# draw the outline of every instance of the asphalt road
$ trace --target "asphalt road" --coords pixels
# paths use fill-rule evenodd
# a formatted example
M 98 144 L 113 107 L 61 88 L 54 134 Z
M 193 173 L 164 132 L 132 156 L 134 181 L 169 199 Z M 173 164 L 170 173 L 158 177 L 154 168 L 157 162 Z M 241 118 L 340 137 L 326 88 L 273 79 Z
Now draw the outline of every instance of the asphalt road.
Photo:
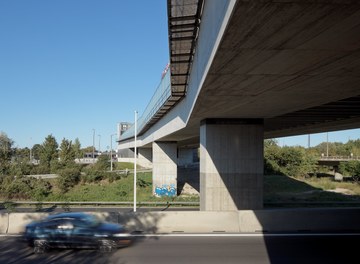
M 233 236 L 215 235 L 210 236 L 200 235 L 184 235 L 137 237 L 133 245 L 127 248 L 120 249 L 112 253 L 100 253 L 95 250 L 53 250 L 41 255 L 34 255 L 31 249 L 21 242 L 18 237 L 0 237 L 0 263 L 74 263 L 78 264 L 99 263 L 108 263 L 131 264 L 136 263 L 149 264 L 154 263 L 158 264 L 165 263 L 169 264 L 178 263 L 204 263 L 208 264 L 243 263 L 247 264 L 262 263 L 306 264 L 339 263 L 343 264 L 354 263 L 359 263 L 359 256 L 360 234 L 332 235 L 328 234 L 316 235 L 303 235 L 269 236 L 238 234 Z

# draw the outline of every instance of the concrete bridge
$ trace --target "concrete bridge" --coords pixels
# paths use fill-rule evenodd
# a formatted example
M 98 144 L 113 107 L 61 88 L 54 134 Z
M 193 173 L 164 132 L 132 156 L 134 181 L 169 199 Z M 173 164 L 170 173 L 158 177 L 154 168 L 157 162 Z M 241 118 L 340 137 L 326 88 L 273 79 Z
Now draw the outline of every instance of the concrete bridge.
M 224 211 L 246 209 L 261 209 L 263 205 L 263 139 L 270 138 L 355 128 L 360 128 L 360 3 L 356 1 L 340 0 L 336 1 L 296 0 L 283 1 L 201 0 L 168 0 L 168 14 L 170 67 L 142 116 L 138 119 L 137 141 L 138 159 L 152 163 L 154 193 L 160 189 L 162 195 L 172 195 L 177 187 L 177 166 L 190 161 L 196 156 L 196 149 L 200 147 L 200 209 L 208 211 Z M 118 152 L 134 148 L 134 126 L 119 137 Z
M 355 160 L 360 161 L 360 156 L 355 156 L 351 155 L 349 156 L 323 156 L 318 160 L 318 164 L 320 165 L 333 166 L 339 166 L 340 162 L 346 162 Z

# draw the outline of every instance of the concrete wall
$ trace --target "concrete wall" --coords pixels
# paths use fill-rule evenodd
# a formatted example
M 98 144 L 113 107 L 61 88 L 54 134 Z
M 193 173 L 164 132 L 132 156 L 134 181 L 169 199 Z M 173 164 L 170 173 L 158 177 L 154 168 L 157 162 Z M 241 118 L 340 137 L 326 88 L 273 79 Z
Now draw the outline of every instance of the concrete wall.
M 2 233 L 3 234 L 8 232 L 9 218 L 9 214 L 7 213 L 3 213 L 5 214 L 0 214 L 0 233 Z
M 324 232 L 360 232 L 360 208 L 325 208 L 323 209 L 293 209 L 247 210 L 223 212 L 189 212 L 143 212 L 134 213 L 100 212 L 94 213 L 104 220 L 108 221 L 121 223 L 131 231 L 138 231 L 146 233 L 172 233 L 176 232 L 183 233 L 199 233 L 226 232 L 230 233 L 245 232 Z M 24 231 L 24 226 L 31 221 L 40 219 L 46 217 L 47 213 L 4 213 L 0 215 L 0 233 L 16 234 Z

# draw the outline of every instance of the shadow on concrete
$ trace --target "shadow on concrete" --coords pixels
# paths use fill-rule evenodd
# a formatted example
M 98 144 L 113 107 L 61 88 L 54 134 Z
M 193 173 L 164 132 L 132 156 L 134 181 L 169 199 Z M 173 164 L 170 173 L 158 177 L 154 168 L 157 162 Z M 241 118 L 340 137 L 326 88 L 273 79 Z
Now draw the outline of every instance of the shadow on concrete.
M 178 167 L 177 172 L 177 179 L 178 183 L 177 188 L 177 193 L 178 195 L 183 194 L 195 194 L 200 192 L 200 183 L 199 164 L 198 166 L 190 167 Z

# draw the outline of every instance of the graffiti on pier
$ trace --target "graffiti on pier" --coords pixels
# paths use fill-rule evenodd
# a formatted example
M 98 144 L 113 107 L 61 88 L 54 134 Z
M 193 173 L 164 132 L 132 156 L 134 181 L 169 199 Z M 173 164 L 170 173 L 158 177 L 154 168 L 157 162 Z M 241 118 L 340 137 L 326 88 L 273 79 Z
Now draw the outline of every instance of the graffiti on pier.
M 157 186 L 155 187 L 155 191 L 154 195 L 158 197 L 167 196 L 176 196 L 177 192 L 176 187 L 175 189 L 175 184 L 165 185 L 167 184 L 165 184 L 161 186 L 163 187 L 159 187 Z

